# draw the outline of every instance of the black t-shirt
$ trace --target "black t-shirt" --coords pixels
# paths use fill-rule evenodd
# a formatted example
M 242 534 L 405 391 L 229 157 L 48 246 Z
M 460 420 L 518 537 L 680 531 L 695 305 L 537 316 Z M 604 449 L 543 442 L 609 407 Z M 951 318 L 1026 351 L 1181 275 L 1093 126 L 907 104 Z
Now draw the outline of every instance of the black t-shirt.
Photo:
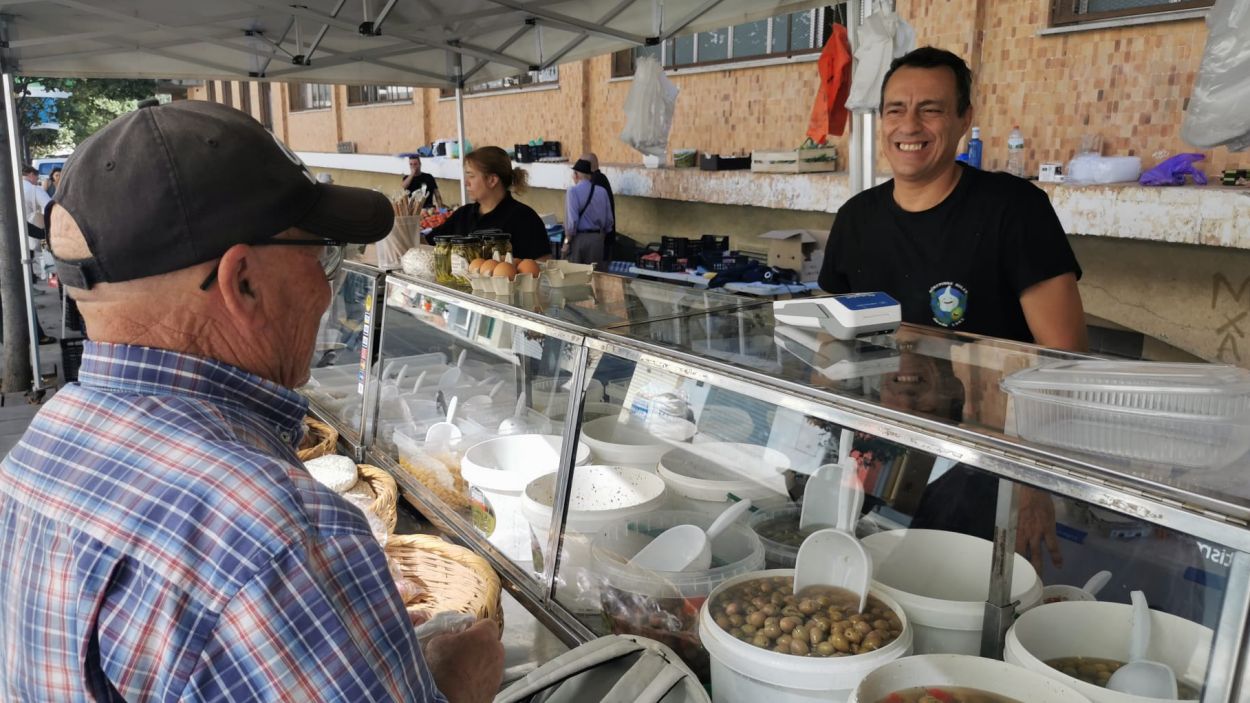
M 511 235 L 512 252 L 514 259 L 535 259 L 552 254 L 546 228 L 542 220 L 533 209 L 514 199 L 510 193 L 506 193 L 502 201 L 489 213 L 481 216 L 479 204 L 473 203 L 456 209 L 446 222 L 433 230 L 430 236 L 445 235 L 464 235 L 486 229 L 498 229 Z
M 832 293 L 884 291 L 901 303 L 904 322 L 943 327 L 1000 338 L 1029 342 L 1033 341 L 1019 301 L 1020 294 L 1032 285 L 1072 271 L 1080 278 L 1081 269 L 1045 192 L 1023 180 L 1006 174 L 980 170 L 962 165 L 962 175 L 955 189 L 943 202 L 926 212 L 906 212 L 893 200 L 893 180 L 852 197 L 835 216 L 819 280 L 821 288 Z
M 433 207 L 433 195 L 439 189 L 435 178 L 429 173 L 423 172 L 416 175 L 412 180 L 405 188 L 410 193 L 417 190 L 425 185 L 427 194 L 420 208 L 426 208 Z M 407 178 L 407 174 L 400 178 Z

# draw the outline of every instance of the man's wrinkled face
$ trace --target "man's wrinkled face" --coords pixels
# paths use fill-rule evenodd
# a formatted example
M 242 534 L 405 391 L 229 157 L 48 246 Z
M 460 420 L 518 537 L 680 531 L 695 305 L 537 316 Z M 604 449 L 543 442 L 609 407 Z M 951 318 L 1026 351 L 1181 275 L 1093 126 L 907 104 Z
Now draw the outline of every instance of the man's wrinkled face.
M 972 115 L 971 108 L 961 117 L 958 113 L 958 91 L 954 72 L 947 67 L 921 68 L 908 66 L 897 69 L 883 90 L 882 133 L 884 152 L 897 180 L 923 182 L 930 180 L 951 168 L 960 139 L 970 126 Z

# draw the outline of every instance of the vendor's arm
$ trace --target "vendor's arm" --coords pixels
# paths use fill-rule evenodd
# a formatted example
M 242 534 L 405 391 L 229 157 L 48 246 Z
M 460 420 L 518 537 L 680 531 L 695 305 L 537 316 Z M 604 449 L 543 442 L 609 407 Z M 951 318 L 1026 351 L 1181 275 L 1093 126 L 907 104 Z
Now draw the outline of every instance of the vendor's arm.
M 446 206 L 441 196 L 441 192 L 436 183 L 435 184 L 432 194 L 433 204 L 440 209 L 446 209 Z
M 849 280 L 843 268 L 848 262 L 838 260 L 843 258 L 842 253 L 851 234 L 849 225 L 850 215 L 840 212 L 835 217 L 826 246 L 821 269 L 818 276 L 818 283 L 821 289 L 828 293 L 837 294 L 851 292 Z
M 1083 308 L 1075 273 L 1066 273 L 1037 283 L 1027 288 L 1020 296 L 1020 301 L 1029 329 L 1037 344 L 1050 348 L 1074 351 L 1085 351 L 1088 347 L 1088 337 Z

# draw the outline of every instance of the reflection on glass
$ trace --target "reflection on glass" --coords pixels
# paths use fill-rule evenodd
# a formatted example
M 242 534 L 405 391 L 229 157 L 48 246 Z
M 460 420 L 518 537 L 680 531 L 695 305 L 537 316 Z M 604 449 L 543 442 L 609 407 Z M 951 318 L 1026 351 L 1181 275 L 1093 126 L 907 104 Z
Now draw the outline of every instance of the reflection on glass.
M 372 320 L 368 315 L 375 284 L 373 274 L 342 268 L 331 283 L 332 291 L 331 302 L 321 319 L 311 365 L 309 380 L 302 390 L 318 410 L 330 418 L 348 441 L 358 442 L 360 438 L 361 415 L 364 404 L 363 364 L 365 360 L 362 354 L 367 336 L 367 326 Z
M 729 58 L 729 37 L 728 28 L 698 33 L 698 61 L 704 62 L 725 60 Z
M 733 38 L 732 55 L 734 59 L 765 55 L 768 51 L 767 36 L 768 19 L 752 22 L 736 25 L 733 29 Z
M 811 11 L 793 13 L 791 17 L 790 50 L 803 50 L 813 48 L 812 36 L 813 16 Z
M 770 53 L 778 54 L 787 52 L 789 48 L 789 31 L 790 15 L 785 15 L 773 19 L 772 42 L 770 49 Z
M 674 40 L 674 47 L 672 64 L 676 66 L 688 65 L 694 62 L 694 35 L 677 36 Z

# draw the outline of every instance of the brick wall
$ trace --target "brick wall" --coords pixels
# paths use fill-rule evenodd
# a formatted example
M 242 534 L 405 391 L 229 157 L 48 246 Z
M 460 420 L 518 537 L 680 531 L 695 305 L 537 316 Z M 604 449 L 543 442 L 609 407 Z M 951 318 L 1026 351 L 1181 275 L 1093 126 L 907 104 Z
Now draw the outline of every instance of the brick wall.
M 335 90 L 335 105 L 330 109 L 309 110 L 294 112 L 289 112 L 289 86 L 283 85 L 280 92 L 282 112 L 287 115 L 284 136 L 288 146 L 297 151 L 311 151 L 334 152 L 339 140 L 336 112 L 343 109 L 344 96 L 340 96 L 341 91 Z M 363 129 L 359 136 L 363 136 L 367 129 Z M 356 138 L 355 134 L 346 140 Z
M 406 103 L 356 106 L 346 107 L 346 95 L 343 96 L 342 127 L 344 141 L 355 141 L 358 153 L 397 153 L 415 150 L 427 141 L 424 126 L 424 102 L 419 92 L 414 95 L 414 101 Z

